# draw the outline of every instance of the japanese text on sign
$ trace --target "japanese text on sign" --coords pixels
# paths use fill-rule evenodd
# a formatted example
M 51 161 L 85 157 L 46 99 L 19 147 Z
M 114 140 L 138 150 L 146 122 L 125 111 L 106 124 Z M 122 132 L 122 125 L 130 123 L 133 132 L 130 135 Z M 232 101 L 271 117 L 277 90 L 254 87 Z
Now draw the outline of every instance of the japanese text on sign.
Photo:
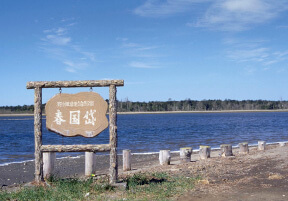
M 90 106 L 94 106 L 94 101 L 78 101 L 72 102 L 73 101 L 69 102 L 57 102 L 57 106 L 60 107 L 81 107 Z
M 85 137 L 93 137 L 97 135 L 101 132 L 108 127 L 108 121 L 106 116 L 107 108 L 107 104 L 105 100 L 98 94 L 94 92 L 83 92 L 76 94 L 58 94 L 48 101 L 46 105 L 46 126 L 48 130 L 52 131 L 65 136 L 70 136 L 81 135 Z

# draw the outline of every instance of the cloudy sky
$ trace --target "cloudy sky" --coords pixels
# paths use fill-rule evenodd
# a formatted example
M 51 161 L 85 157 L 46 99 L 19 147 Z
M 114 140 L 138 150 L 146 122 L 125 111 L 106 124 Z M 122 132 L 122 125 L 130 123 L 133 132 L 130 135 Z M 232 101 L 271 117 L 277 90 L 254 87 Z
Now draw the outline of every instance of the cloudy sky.
M 125 86 L 118 88 L 118 100 L 128 99 L 134 101 L 165 101 L 170 98 L 176 100 L 191 99 L 195 100 L 212 99 L 233 99 L 240 100 L 249 99 L 288 100 L 288 0 L 268 0 L 150 0 L 100 1 L 88 0 L 84 1 L 76 0 L 47 1 L 27 0 L 0 0 L 0 7 L 0 89 L 1 95 L 0 106 L 13 105 L 33 104 L 33 90 L 26 90 L 27 81 L 87 80 L 120 79 L 125 80 Z M 43 103 L 57 93 L 58 89 L 43 89 Z M 105 98 L 108 98 L 108 88 L 96 88 L 92 90 L 99 93 Z M 62 93 L 75 93 L 79 91 L 90 91 L 84 88 L 75 90 L 71 89 L 63 89 Z

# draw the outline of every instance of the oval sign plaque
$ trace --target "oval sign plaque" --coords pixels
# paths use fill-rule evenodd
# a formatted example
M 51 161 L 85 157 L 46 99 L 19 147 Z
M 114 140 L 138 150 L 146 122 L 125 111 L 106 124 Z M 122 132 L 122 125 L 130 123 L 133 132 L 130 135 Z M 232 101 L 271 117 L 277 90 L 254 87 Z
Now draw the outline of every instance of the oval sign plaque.
M 56 95 L 50 99 L 47 103 L 45 108 L 46 114 L 46 125 L 47 129 L 53 132 L 57 133 L 61 135 L 70 137 L 74 136 L 79 135 L 86 137 L 95 137 L 101 132 L 108 127 L 108 121 L 106 116 L 107 108 L 107 104 L 105 100 L 97 93 L 93 92 L 81 92 L 76 94 L 69 94 L 61 93 Z

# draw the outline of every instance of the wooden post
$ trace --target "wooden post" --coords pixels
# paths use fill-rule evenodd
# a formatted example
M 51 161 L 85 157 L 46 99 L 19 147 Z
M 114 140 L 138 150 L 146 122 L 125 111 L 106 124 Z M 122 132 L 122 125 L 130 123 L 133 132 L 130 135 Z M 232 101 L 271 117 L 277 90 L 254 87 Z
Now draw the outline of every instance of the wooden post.
M 123 171 L 130 171 L 131 169 L 131 150 L 125 149 L 127 150 L 123 150 Z
M 43 152 L 43 174 L 44 178 L 48 178 L 53 175 L 55 161 L 56 159 L 56 153 L 54 152 Z
M 170 165 L 171 156 L 170 154 L 170 150 L 160 150 L 159 155 L 159 159 L 160 165 Z
M 200 146 L 199 153 L 199 155 L 200 159 L 204 160 L 208 158 L 210 158 L 211 147 L 209 146 Z
M 191 156 L 193 149 L 192 151 L 192 147 L 183 147 L 185 148 L 180 148 L 180 162 L 183 163 L 190 162 L 191 160 Z
M 266 149 L 266 142 L 264 141 L 258 141 L 258 150 L 263 151 Z
M 249 153 L 249 149 L 248 142 L 242 142 L 244 143 L 239 143 L 239 154 L 248 154 Z
M 62 88 L 81 87 L 107 87 L 112 85 L 119 86 L 124 86 L 124 80 L 87 80 L 83 81 L 41 81 L 31 82 L 27 82 L 26 88 L 29 89 L 38 88 L 57 88 L 64 87 Z
M 111 149 L 110 152 L 110 168 L 109 172 L 110 180 L 110 184 L 114 184 L 117 182 L 118 172 L 117 150 L 117 116 L 116 97 L 116 92 L 117 90 L 115 85 L 110 85 L 109 90 L 109 125 L 110 141 L 110 145 Z
M 222 157 L 233 156 L 232 147 L 232 145 L 230 144 L 223 144 L 220 146 L 221 150 L 221 155 Z
M 98 145 L 89 144 L 85 145 L 42 145 L 41 150 L 41 151 L 46 152 L 105 152 L 110 151 L 110 144 L 100 144 Z
M 91 174 L 95 174 L 96 168 L 95 162 L 96 158 L 95 159 L 96 155 L 94 152 L 85 152 L 85 176 L 91 176 Z
M 35 88 L 34 97 L 34 122 L 35 150 L 35 182 L 38 183 L 42 182 L 44 180 L 43 177 L 43 155 L 41 150 L 42 142 L 42 107 L 41 109 L 42 103 L 42 88 L 38 87 Z
M 112 184 L 117 182 L 118 172 L 117 149 L 117 118 L 116 95 L 116 86 L 124 86 L 124 80 L 88 80 L 84 81 L 48 81 L 32 82 L 28 82 L 26 86 L 27 89 L 35 89 L 34 95 L 34 118 L 35 152 L 35 182 L 38 183 L 44 181 L 43 176 L 43 152 L 48 152 L 53 151 L 57 152 L 82 151 L 96 152 L 101 151 L 110 151 L 110 170 L 109 168 L 110 183 Z M 109 86 L 109 137 L 110 141 L 109 145 L 62 145 L 42 145 L 42 108 L 41 110 L 42 102 L 42 88 L 55 88 L 86 87 L 106 87 Z

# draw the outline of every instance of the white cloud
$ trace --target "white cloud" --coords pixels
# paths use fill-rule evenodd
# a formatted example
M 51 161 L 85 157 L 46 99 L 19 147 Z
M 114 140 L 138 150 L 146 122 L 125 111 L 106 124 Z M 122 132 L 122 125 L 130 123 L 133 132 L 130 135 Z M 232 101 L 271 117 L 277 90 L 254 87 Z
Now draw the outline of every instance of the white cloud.
M 85 62 L 81 62 L 77 63 L 73 61 L 67 60 L 65 61 L 63 61 L 63 63 L 66 67 L 65 70 L 69 72 L 77 72 L 77 70 L 79 70 L 83 69 L 89 65 L 89 64 Z
M 76 73 L 76 70 L 73 68 L 67 67 L 64 69 L 68 72 L 72 73 Z
M 274 1 L 270 0 L 167 0 L 163 1 L 157 0 L 147 0 L 145 3 L 134 10 L 134 14 L 144 17 L 169 17 L 181 13 L 185 13 L 193 19 L 190 22 L 186 23 L 187 26 L 200 27 L 224 31 L 242 31 L 250 28 L 254 25 L 265 23 L 276 18 L 284 11 L 288 9 L 287 0 L 278 0 Z M 198 13 L 193 10 L 197 6 L 198 12 L 204 9 L 204 13 Z
M 88 64 L 84 62 L 78 63 L 76 63 L 72 61 L 64 61 L 63 63 L 68 66 L 70 67 L 77 68 L 79 69 L 84 67 L 88 65 Z
M 250 67 L 245 67 L 244 69 L 245 73 L 249 75 L 253 75 L 257 70 L 253 67 L 248 66 Z
M 153 64 L 143 63 L 145 62 L 139 62 L 133 61 L 129 63 L 129 66 L 135 68 L 147 68 L 145 69 L 150 68 L 157 68 L 157 66 Z
M 125 49 L 125 53 L 130 56 L 133 57 L 151 58 L 159 57 L 159 55 L 154 54 L 153 51 L 154 50 L 159 48 L 159 46 L 152 45 L 152 46 L 140 44 L 139 43 L 129 42 L 127 38 L 125 41 L 122 41 L 122 48 Z
M 195 3 L 202 3 L 208 1 L 212 1 L 210 0 L 167 0 L 163 2 L 164 1 L 154 0 L 147 0 L 144 4 L 134 10 L 134 13 L 140 16 L 147 17 L 165 17 L 180 13 L 186 12 L 186 11 L 190 10 Z
M 59 28 L 47 29 L 43 31 L 46 34 L 45 39 L 42 39 L 45 41 L 52 44 L 57 45 L 63 46 L 64 45 L 68 45 L 71 41 L 71 37 L 67 36 L 65 36 L 67 33 L 68 29 L 65 27 L 57 27 Z
M 271 20 L 279 16 L 279 14 L 287 9 L 287 0 L 279 0 L 275 1 L 267 0 L 218 0 L 209 7 L 203 17 L 195 23 L 188 23 L 188 25 L 198 27 L 204 27 L 218 30 L 229 31 L 242 31 L 247 29 L 256 24 L 261 24 Z
M 122 47 L 126 47 L 130 48 L 139 47 L 140 45 L 136 43 L 126 42 L 125 41 L 122 45 Z
M 127 38 L 117 37 L 116 40 L 121 41 L 127 41 L 129 39 Z
M 86 59 L 88 58 L 88 60 L 92 61 L 96 61 L 96 54 L 91 52 L 83 51 L 79 52 L 84 55 L 82 56 L 86 56 L 85 60 Z M 83 59 L 82 57 L 81 59 Z
M 270 50 L 267 48 L 256 48 L 254 49 L 246 49 L 236 50 L 228 52 L 228 55 L 231 59 L 236 60 L 242 62 L 252 61 L 261 62 L 265 61 L 265 59 L 267 59 L 269 55 L 268 51 Z
M 255 62 L 260 64 L 264 66 L 268 66 L 288 60 L 288 51 L 274 51 L 270 48 L 268 48 L 266 43 L 269 43 L 269 41 L 261 40 L 253 40 L 227 39 L 229 40 L 224 40 L 224 44 L 229 45 L 229 49 L 226 53 L 227 57 L 237 62 Z M 266 71 L 269 68 L 265 67 Z
M 62 27 L 60 27 L 54 32 L 58 34 L 58 35 L 62 35 L 66 33 L 67 29 Z
M 70 41 L 71 43 L 71 38 L 69 37 L 62 37 L 58 35 L 47 35 L 46 37 L 48 41 L 49 42 L 56 45 L 67 45 Z
M 46 54 L 54 59 L 59 60 L 64 66 L 66 71 L 69 72 L 74 73 L 78 71 L 86 68 L 96 61 L 96 56 L 93 52 L 85 50 L 77 45 L 73 44 L 72 37 L 68 36 L 71 29 L 71 27 L 77 23 L 70 23 L 56 28 L 47 29 L 43 31 L 45 38 L 42 38 L 43 44 L 42 42 L 41 48 Z M 62 22 L 66 23 L 67 19 Z
M 159 57 L 158 50 L 159 46 L 153 45 L 149 45 L 132 42 L 127 38 L 124 39 L 126 40 L 120 40 L 122 43 L 121 48 L 122 46 L 123 52 L 123 56 L 128 58 L 128 59 L 133 61 L 129 62 L 128 61 L 128 66 L 135 68 L 150 69 L 159 67 Z M 116 39 L 119 40 L 119 38 Z M 157 53 L 154 52 L 158 51 L 157 52 Z

